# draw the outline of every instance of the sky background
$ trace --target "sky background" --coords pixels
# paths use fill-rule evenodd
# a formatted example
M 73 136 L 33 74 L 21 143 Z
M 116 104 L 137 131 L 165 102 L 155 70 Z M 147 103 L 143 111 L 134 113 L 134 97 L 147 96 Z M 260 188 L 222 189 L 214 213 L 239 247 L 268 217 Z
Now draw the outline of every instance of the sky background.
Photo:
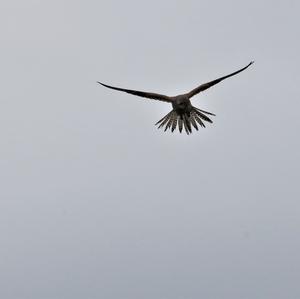
M 295 0 L 212 1 L 74 1 L 2 0 L 0 4 L 0 76 L 1 82 L 0 99 L 0 297 L 7 299 L 75 299 L 79 298 L 132 299 L 228 299 L 300 299 L 300 211 L 299 172 L 300 150 L 299 52 L 300 2 Z M 232 72 L 248 64 L 253 59 L 256 63 L 244 72 L 221 83 L 192 99 L 193 105 L 215 113 L 214 123 L 190 135 L 159 131 L 153 124 L 171 110 L 170 104 L 140 98 L 107 89 L 97 84 L 98 80 L 112 85 L 173 95 L 188 91 L 200 84 Z

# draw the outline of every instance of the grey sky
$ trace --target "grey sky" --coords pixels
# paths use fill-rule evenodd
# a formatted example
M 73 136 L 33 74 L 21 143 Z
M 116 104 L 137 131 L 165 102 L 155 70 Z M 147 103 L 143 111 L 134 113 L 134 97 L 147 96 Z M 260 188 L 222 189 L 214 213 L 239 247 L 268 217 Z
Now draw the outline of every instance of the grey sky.
M 299 1 L 74 1 L 2 0 L 0 6 L 1 69 L 0 150 L 0 298 L 11 299 L 35 298 L 176 299 L 210 298 L 247 299 L 296 299 L 300 297 L 299 278 L 300 273 L 299 110 L 299 27 Z M 244 72 L 221 83 L 193 99 L 193 105 L 215 113 L 214 123 L 189 136 L 157 130 L 154 123 L 172 109 L 165 103 L 143 99 L 106 89 L 96 84 L 97 80 L 118 86 L 173 95 L 190 90 L 200 84 L 239 69 L 254 59 L 256 63 Z

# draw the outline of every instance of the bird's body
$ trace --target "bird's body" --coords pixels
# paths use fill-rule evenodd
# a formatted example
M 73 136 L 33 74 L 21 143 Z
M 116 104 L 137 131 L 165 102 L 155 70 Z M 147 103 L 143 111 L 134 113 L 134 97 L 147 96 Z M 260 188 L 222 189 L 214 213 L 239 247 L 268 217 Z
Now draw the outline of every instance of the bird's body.
M 205 90 L 227 78 L 235 75 L 241 72 L 250 66 L 254 62 L 250 62 L 247 66 L 235 72 L 225 76 L 212 81 L 206 83 L 199 86 L 187 93 L 175 96 L 168 96 L 160 94 L 127 89 L 110 86 L 103 83 L 99 82 L 98 83 L 108 88 L 124 92 L 138 96 L 151 99 L 167 102 L 172 104 L 173 110 L 155 124 L 160 126 L 157 128 L 161 128 L 165 126 L 165 131 L 170 128 L 172 132 L 176 129 L 177 125 L 181 134 L 183 127 L 188 135 L 189 134 L 192 133 L 192 126 L 198 131 L 198 125 L 205 127 L 204 121 L 212 123 L 212 120 L 206 115 L 211 115 L 215 116 L 215 114 L 202 110 L 192 106 L 190 99 L 195 95 Z
M 179 96 L 172 97 L 172 103 L 173 109 L 180 111 L 182 111 L 189 108 L 191 105 L 191 103 L 186 93 L 181 95 L 177 95 Z

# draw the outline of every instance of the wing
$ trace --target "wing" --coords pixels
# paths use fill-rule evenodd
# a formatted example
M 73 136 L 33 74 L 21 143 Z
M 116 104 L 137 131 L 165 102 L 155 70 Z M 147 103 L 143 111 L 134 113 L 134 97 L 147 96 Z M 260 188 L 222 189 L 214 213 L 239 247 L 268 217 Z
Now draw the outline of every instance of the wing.
M 194 89 L 188 93 L 189 98 L 190 98 L 199 93 L 203 91 L 220 82 L 225 79 L 235 75 L 243 71 L 249 67 L 250 65 L 254 63 L 254 61 L 251 61 L 248 65 L 241 69 L 228 75 L 222 77 L 209 82 L 203 84 Z
M 169 97 L 165 95 L 154 93 L 140 91 L 128 89 L 120 88 L 107 85 L 100 82 L 96 82 L 98 83 L 105 87 L 119 91 L 125 92 L 133 95 L 142 97 L 150 99 L 158 100 L 166 102 L 172 102 L 170 97 Z

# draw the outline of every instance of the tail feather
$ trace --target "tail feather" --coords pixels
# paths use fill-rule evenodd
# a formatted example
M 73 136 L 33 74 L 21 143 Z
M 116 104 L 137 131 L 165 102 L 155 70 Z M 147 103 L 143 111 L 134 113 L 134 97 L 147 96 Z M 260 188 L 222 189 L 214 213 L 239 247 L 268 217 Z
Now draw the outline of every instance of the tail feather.
M 196 122 L 195 119 L 195 114 L 196 113 L 192 112 L 190 118 L 192 124 L 194 128 L 198 131 L 198 127 Z
M 160 126 L 157 127 L 159 128 L 163 128 L 164 126 L 164 131 L 167 131 L 169 128 L 172 132 L 176 130 L 178 124 L 179 133 L 180 132 L 181 133 L 183 129 L 184 127 L 184 129 L 187 134 L 188 135 L 192 133 L 192 127 L 193 127 L 198 131 L 198 127 L 197 122 L 200 126 L 205 128 L 205 126 L 204 121 L 212 123 L 212 120 L 206 115 L 205 114 L 213 115 L 215 114 L 193 107 L 192 107 L 191 111 L 180 114 L 175 110 L 173 110 L 166 115 L 155 124 Z
M 209 115 L 216 116 L 215 114 L 201 109 L 194 107 L 195 109 L 201 112 Z
M 173 111 L 170 112 L 158 121 L 155 125 L 157 125 L 164 121 L 172 112 Z
M 164 126 L 168 121 L 170 117 L 172 111 L 169 113 L 160 120 L 156 125 L 160 123 L 159 127 L 157 128 L 160 128 Z
M 189 116 L 186 114 L 185 113 L 185 118 L 187 127 L 190 133 L 192 133 L 191 123 L 190 120 L 190 116 Z
M 181 133 L 183 128 L 183 118 L 182 120 L 181 116 L 179 116 L 178 121 L 179 132 Z
M 212 123 L 212 120 L 207 116 L 203 113 L 197 110 L 196 111 L 197 115 L 202 119 L 208 122 Z
M 164 131 L 166 131 L 170 128 L 172 132 L 176 129 L 177 123 L 177 118 L 178 116 L 176 112 L 175 111 L 171 111 L 169 117 L 168 116 L 168 121 L 166 123 Z
M 188 136 L 190 134 L 189 130 L 185 116 L 184 114 L 183 122 L 184 128 Z
M 173 124 L 173 112 L 172 112 L 167 123 L 165 127 L 165 131 L 164 129 L 165 132 L 169 127 L 170 129 L 172 122 Z
M 200 119 L 196 113 L 195 114 L 195 119 L 200 125 L 200 126 L 205 128 L 205 125 L 201 119 L 201 117 Z
M 172 116 L 173 121 L 171 130 L 172 132 L 176 129 L 178 116 L 176 112 L 174 112 Z

